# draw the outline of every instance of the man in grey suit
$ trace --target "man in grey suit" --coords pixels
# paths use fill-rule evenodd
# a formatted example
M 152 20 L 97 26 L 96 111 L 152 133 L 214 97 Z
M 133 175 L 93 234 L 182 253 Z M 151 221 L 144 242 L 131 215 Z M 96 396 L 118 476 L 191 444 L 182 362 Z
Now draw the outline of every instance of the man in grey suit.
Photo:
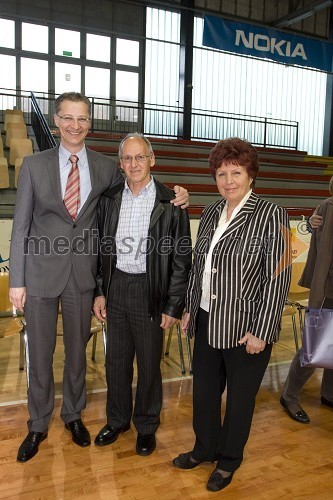
M 63 379 L 63 398 L 61 417 L 76 444 L 83 447 L 90 445 L 90 436 L 81 419 L 81 412 L 86 406 L 85 376 L 86 372 L 86 345 L 90 336 L 91 313 L 97 266 L 97 247 L 96 206 L 102 191 L 123 181 L 122 175 L 113 160 L 85 147 L 85 138 L 90 127 L 91 104 L 88 98 L 78 93 L 64 93 L 56 99 L 54 121 L 60 132 L 61 138 L 60 146 L 25 158 L 20 172 L 12 234 L 10 256 L 10 300 L 17 309 L 24 310 L 27 325 L 29 364 L 28 408 L 30 417 L 28 423 L 29 433 L 19 448 L 17 460 L 23 462 L 30 460 L 38 451 L 39 444 L 47 437 L 48 427 L 54 405 L 54 385 L 52 363 L 56 340 L 56 328 L 60 302 L 63 321 L 63 339 L 65 347 L 65 361 Z M 187 193 L 181 188 L 175 186 L 176 196 L 175 204 L 182 204 L 188 200 Z

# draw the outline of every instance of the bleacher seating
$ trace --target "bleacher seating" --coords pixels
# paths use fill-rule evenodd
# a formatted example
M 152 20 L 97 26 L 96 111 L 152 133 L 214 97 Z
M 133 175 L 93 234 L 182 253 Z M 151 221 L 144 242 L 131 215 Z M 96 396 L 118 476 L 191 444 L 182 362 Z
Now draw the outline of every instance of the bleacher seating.
M 15 176 L 14 181 L 16 189 L 17 187 L 17 183 L 20 169 L 23 162 L 23 158 L 16 158 L 15 163 Z
M 18 110 L 6 110 L 5 113 L 4 130 L 6 131 L 9 123 L 25 123 L 24 121 L 24 117 L 22 111 Z
M 10 121 L 7 125 L 6 136 L 6 146 L 10 148 L 10 143 L 13 138 L 24 139 L 28 138 L 27 137 L 27 128 L 24 122 L 17 123 L 11 122 Z
M 1 133 L 0 135 L 0 158 L 4 157 L 3 141 L 2 140 Z
M 9 187 L 9 175 L 7 159 L 3 157 L 0 157 L 0 189 L 4 189 Z
M 32 143 L 31 139 L 19 139 L 13 138 L 11 141 L 10 145 L 9 164 L 14 166 L 15 164 L 16 159 L 20 158 L 24 158 L 26 156 L 31 155 L 33 154 L 33 150 Z

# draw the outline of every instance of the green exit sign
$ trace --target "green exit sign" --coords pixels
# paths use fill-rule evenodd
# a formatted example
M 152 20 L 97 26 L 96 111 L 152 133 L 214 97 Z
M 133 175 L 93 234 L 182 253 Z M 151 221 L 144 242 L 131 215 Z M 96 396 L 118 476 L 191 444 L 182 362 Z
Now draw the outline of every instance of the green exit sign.
M 72 52 L 70 51 L 63 51 L 63 55 L 66 56 L 72 56 Z

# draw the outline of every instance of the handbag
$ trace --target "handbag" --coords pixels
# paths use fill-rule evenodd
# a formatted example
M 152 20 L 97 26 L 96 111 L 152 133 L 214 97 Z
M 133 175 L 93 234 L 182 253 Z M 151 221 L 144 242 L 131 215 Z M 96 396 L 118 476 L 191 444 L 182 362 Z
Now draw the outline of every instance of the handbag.
M 318 309 L 312 309 L 308 308 L 305 313 L 302 342 L 302 346 L 300 350 L 300 363 L 302 367 L 316 367 L 333 369 L 333 310 L 324 308 Z

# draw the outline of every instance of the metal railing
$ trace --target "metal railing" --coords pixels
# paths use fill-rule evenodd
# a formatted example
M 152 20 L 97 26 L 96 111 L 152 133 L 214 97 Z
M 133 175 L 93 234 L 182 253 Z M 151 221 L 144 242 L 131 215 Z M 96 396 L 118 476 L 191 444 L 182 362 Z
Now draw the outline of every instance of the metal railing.
M 57 144 L 50 130 L 48 123 L 47 123 L 43 113 L 40 108 L 33 92 L 32 91 L 30 96 L 31 100 L 31 123 L 40 151 L 43 151 L 55 147 Z
M 217 141 L 222 138 L 236 136 L 243 138 L 256 145 L 263 146 L 293 149 L 298 149 L 298 122 L 262 117 L 235 115 L 237 114 L 192 109 L 192 123 L 191 138 L 195 140 Z M 183 119 L 183 108 L 174 106 L 164 106 L 155 104 L 110 100 L 92 97 L 92 114 L 91 129 L 94 133 L 99 131 L 123 135 L 130 132 L 140 132 L 150 136 L 182 139 L 179 135 L 179 127 L 180 119 Z M 0 122 L 4 120 L 4 110 L 16 108 L 23 110 L 26 124 L 33 125 L 34 113 L 30 108 L 30 92 L 18 92 L 8 89 L 0 89 Z M 54 102 L 55 96 L 51 94 L 39 93 L 34 92 L 34 98 L 41 111 L 41 115 L 52 130 L 53 124 Z

